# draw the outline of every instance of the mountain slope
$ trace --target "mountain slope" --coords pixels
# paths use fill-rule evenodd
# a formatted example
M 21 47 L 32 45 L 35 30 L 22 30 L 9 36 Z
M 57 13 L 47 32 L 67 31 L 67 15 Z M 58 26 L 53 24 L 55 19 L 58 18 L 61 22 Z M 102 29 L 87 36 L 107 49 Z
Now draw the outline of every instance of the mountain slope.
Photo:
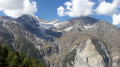
M 81 66 L 88 67 L 110 67 L 119 66 L 119 62 L 120 52 L 119 48 L 120 42 L 120 37 L 119 32 L 120 34 L 120 29 L 109 23 L 105 21 L 96 19 L 94 18 L 86 17 L 82 17 L 70 19 L 69 20 L 65 22 L 61 22 L 57 20 L 50 20 L 52 21 L 43 20 L 33 15 L 24 15 L 16 19 L 13 19 L 9 17 L 0 17 L 0 41 L 2 44 L 6 44 L 8 45 L 15 50 L 21 51 L 22 52 L 29 56 L 39 59 L 39 61 L 45 62 L 48 66 L 48 67 L 52 66 L 53 67 L 77 67 Z

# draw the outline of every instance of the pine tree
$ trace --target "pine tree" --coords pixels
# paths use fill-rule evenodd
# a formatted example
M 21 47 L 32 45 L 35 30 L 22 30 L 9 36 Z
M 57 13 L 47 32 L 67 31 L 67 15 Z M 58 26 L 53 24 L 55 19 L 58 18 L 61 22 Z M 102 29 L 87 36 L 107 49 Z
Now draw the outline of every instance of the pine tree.
M 14 56 L 11 60 L 9 64 L 9 67 L 19 67 L 19 62 L 18 61 L 19 59 L 17 55 L 14 55 Z
M 35 59 L 26 57 L 25 55 L 17 51 L 15 51 L 13 52 L 8 46 L 4 46 L 0 45 L 0 67 L 45 67 L 45 66 L 36 60 Z

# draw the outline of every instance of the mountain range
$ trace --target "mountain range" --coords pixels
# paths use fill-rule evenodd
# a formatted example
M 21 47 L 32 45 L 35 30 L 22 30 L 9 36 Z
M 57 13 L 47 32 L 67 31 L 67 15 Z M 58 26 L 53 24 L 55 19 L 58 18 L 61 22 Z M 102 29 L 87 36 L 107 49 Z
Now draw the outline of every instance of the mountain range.
M 13 50 L 16 50 L 25 54 L 29 57 L 33 57 L 43 63 L 46 64 L 46 67 L 120 67 L 120 29 L 112 24 L 105 21 L 89 17 L 85 17 L 73 18 L 68 20 L 64 22 L 60 22 L 59 20 L 47 20 L 41 19 L 36 16 L 32 15 L 24 15 L 22 16 L 17 18 L 13 18 L 6 16 L 1 16 L 0 19 L 0 43 L 6 45 L 10 46 Z

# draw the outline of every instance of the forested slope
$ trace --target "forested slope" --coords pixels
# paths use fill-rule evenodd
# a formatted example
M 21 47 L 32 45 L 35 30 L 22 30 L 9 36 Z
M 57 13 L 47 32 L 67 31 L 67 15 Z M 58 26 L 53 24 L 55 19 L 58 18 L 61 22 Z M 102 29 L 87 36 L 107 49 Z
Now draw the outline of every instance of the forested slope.
M 4 46 L 0 45 L 0 67 L 46 67 L 38 61 L 32 58 L 28 57 L 27 57 L 22 53 L 17 52 L 19 51 L 12 51 L 8 46 Z

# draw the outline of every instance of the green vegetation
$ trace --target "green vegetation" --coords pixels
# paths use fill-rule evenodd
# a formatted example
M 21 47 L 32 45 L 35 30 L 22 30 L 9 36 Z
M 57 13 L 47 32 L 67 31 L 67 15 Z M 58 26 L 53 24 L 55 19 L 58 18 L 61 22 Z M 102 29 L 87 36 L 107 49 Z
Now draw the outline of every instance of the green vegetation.
M 12 51 L 8 46 L 4 46 L 0 45 L 0 67 L 45 67 L 45 66 L 36 60 L 32 58 L 27 57 L 23 54 L 16 51 Z
M 62 67 L 67 67 L 67 63 L 71 64 L 69 65 L 72 66 L 71 61 L 74 61 L 76 53 L 76 49 L 74 49 L 74 50 L 70 52 L 64 57 L 62 65 L 64 66 Z
M 42 58 L 44 58 L 42 56 L 37 49 L 36 50 L 34 44 L 30 41 L 23 37 L 19 37 L 15 42 L 15 44 L 17 48 L 14 49 L 21 52 L 24 54 L 29 57 L 33 57 L 34 59 L 38 59 L 38 61 L 40 61 L 44 63 L 45 63 Z
M 20 50 L 22 52 L 25 54 L 27 54 L 27 56 L 32 57 L 34 57 L 36 59 L 40 59 L 37 54 L 37 50 L 33 47 L 35 46 L 26 42 L 23 42 L 23 43 Z

